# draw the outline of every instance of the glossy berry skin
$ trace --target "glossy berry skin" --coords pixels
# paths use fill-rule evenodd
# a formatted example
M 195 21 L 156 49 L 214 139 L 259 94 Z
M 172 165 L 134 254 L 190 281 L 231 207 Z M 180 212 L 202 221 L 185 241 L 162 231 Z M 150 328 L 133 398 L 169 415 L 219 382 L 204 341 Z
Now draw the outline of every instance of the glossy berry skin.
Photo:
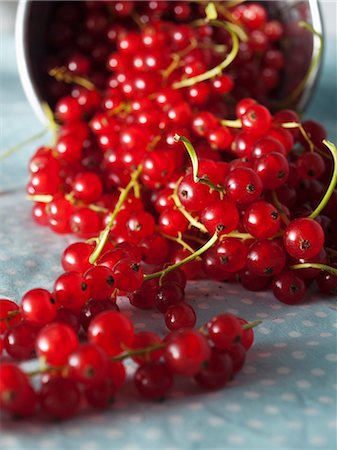
M 89 287 L 90 295 L 91 299 L 96 300 L 105 300 L 111 298 L 112 295 L 115 289 L 115 282 L 113 274 L 111 270 L 107 267 L 98 265 L 90 268 L 85 272 L 84 277 L 85 281 Z
M 57 306 L 56 301 L 52 296 L 49 291 L 44 289 L 38 288 L 37 289 L 33 289 L 25 293 L 22 299 L 20 307 L 23 318 L 28 322 L 36 326 L 42 326 L 52 321 L 56 315 L 57 310 L 58 306 Z
M 267 154 L 260 157 L 259 159 L 255 160 L 254 167 L 256 172 L 262 181 L 264 189 L 276 189 L 283 185 L 286 182 L 289 175 L 289 164 L 286 158 L 282 154 L 273 152 Z
M 169 307 L 173 305 L 178 304 L 183 301 L 185 296 L 183 288 L 177 284 L 173 282 L 167 282 L 162 284 L 157 290 L 156 295 L 154 299 L 154 305 L 160 312 L 165 313 Z
M 201 221 L 205 226 L 210 234 L 218 233 L 218 235 L 227 234 L 236 229 L 239 222 L 239 213 L 235 203 L 231 200 L 224 198 L 223 200 L 219 200 L 212 203 L 202 211 L 201 217 Z
M 59 305 L 61 305 L 66 308 L 77 311 L 89 300 L 90 296 L 90 289 L 86 280 L 83 275 L 77 272 L 66 272 L 59 277 L 58 277 L 54 284 L 54 295 Z
M 89 258 L 94 249 L 93 245 L 82 242 L 75 242 L 67 247 L 63 253 L 61 260 L 62 266 L 65 271 L 73 271 L 83 273 L 92 265 L 89 262 Z
M 0 299 L 0 320 L 0 335 L 6 331 L 8 327 L 13 326 L 17 324 L 21 321 L 22 317 L 20 313 L 19 305 L 11 300 L 5 299 Z
M 169 246 L 166 239 L 159 234 L 155 233 L 146 237 L 140 241 L 139 246 L 142 252 L 143 260 L 148 264 L 156 265 L 164 263 L 167 260 L 169 252 Z
M 167 338 L 167 345 L 164 356 L 165 361 L 171 371 L 175 373 L 187 376 L 195 376 L 209 360 L 211 355 L 211 349 L 207 340 L 202 334 L 197 331 L 187 329 L 185 330 L 180 330 L 173 333 Z
M 176 237 L 180 233 L 185 232 L 188 226 L 189 222 L 178 209 L 168 208 L 161 213 L 159 220 L 159 227 L 162 232 L 170 236 Z
M 237 272 L 242 269 L 246 265 L 247 247 L 243 242 L 238 239 L 229 237 L 223 239 L 218 243 L 214 247 L 216 255 L 216 266 L 219 267 L 229 273 L 233 273 Z
M 245 362 L 246 356 L 246 352 L 241 342 L 236 342 L 238 343 L 234 343 L 229 349 L 228 352 L 232 360 L 233 366 L 233 373 L 239 372 L 242 368 Z
M 218 349 L 224 350 L 228 350 L 234 343 L 239 341 L 243 333 L 242 326 L 238 318 L 230 314 L 223 314 L 214 317 L 211 321 L 206 324 L 208 335 L 211 340 Z
M 82 111 L 77 101 L 72 96 L 68 96 L 60 99 L 57 103 L 55 107 L 55 114 L 58 119 L 62 122 L 75 121 L 81 119 Z
M 247 351 L 252 347 L 254 340 L 254 332 L 253 328 L 249 328 L 247 329 L 243 329 L 242 335 L 240 340 L 241 344 L 245 350 L 246 351 Z M 242 326 L 243 326 L 249 323 L 245 320 L 241 318 L 238 318 Z
M 247 268 L 254 274 L 258 276 L 269 276 L 276 275 L 282 271 L 286 262 L 286 254 L 281 245 L 275 241 L 267 240 L 261 240 L 253 243 L 249 248 L 247 256 Z
M 75 415 L 79 408 L 81 396 L 80 391 L 74 380 L 68 378 L 52 377 L 45 383 L 43 383 L 39 394 L 41 407 L 42 411 L 53 418 L 62 420 L 67 419 Z
M 92 299 L 83 306 L 80 313 L 80 323 L 85 332 L 87 332 L 91 320 L 95 317 L 100 313 L 104 311 L 110 310 L 115 311 L 120 311 L 113 299 L 105 300 L 100 301 Z
M 194 379 L 198 385 L 204 389 L 211 390 L 215 390 L 223 388 L 231 378 L 233 373 L 233 363 L 231 358 L 228 353 L 222 351 L 216 348 L 213 348 L 208 363 L 198 374 L 194 376 Z
M 184 328 L 194 328 L 196 321 L 196 314 L 193 308 L 189 305 L 183 302 L 175 305 L 171 305 L 166 311 L 165 316 L 165 323 L 167 327 L 170 331 L 175 331 Z
M 315 220 L 308 218 L 300 218 L 292 221 L 286 228 L 283 239 L 285 248 L 288 254 L 297 259 L 304 258 L 311 258 L 318 254 L 324 245 L 324 232 L 320 224 Z
M 103 380 L 106 375 L 108 363 L 108 357 L 102 348 L 93 344 L 81 344 L 74 352 L 69 355 L 67 367 L 69 368 L 69 377 L 77 382 L 88 386 L 98 384 L 103 381 Z
M 256 136 L 263 136 L 267 132 L 271 125 L 272 119 L 271 115 L 269 111 L 266 107 L 256 104 L 252 104 L 254 105 L 249 106 L 245 112 L 241 117 L 243 130 L 248 132 Z
M 81 238 L 87 239 L 94 236 L 97 236 L 101 228 L 101 218 L 96 212 L 91 209 L 86 207 L 82 207 L 74 211 L 70 218 L 70 224 L 72 232 L 77 236 Z
M 145 331 L 137 333 L 134 337 L 134 340 L 132 345 L 132 349 L 136 350 L 158 345 L 163 345 L 162 341 L 158 335 L 152 332 Z M 154 362 L 160 359 L 164 351 L 163 349 L 153 350 L 142 355 L 134 356 L 132 358 L 134 362 L 140 365 L 147 363 Z
M 154 400 L 163 398 L 173 385 L 173 376 L 171 371 L 165 364 L 158 362 L 154 362 L 150 363 L 146 363 L 138 368 L 134 376 L 134 384 L 140 396 L 149 400 Z
M 272 290 L 274 295 L 277 299 L 283 303 L 291 305 L 301 303 L 305 295 L 306 291 L 306 286 L 304 281 L 296 275 L 296 271 L 284 271 L 274 277 L 272 285 Z
M 141 266 L 137 263 L 130 259 L 123 259 L 115 265 L 112 271 L 115 282 L 115 286 L 116 288 L 126 292 L 131 292 L 136 290 L 140 288 L 143 282 L 143 270 Z
M 278 212 L 276 208 L 271 204 L 267 202 L 263 201 L 259 201 L 252 204 L 246 209 L 244 215 L 243 220 L 243 224 L 247 232 L 256 238 L 260 239 L 264 239 L 269 238 L 273 236 L 279 231 L 280 227 L 280 217 Z
M 262 182 L 260 178 L 255 171 L 249 168 L 236 168 L 226 177 L 225 184 L 226 192 L 229 198 L 240 203 L 245 204 L 250 203 L 256 201 L 259 197 L 262 191 Z
M 6 411 L 18 417 L 27 417 L 32 416 L 35 412 L 37 401 L 37 397 L 30 384 L 27 377 L 20 368 L 13 364 L 5 362 L 1 364 L 0 377 L 0 406 L 2 411 Z
M 35 343 L 36 338 L 37 334 L 37 329 L 33 326 L 28 323 L 22 322 L 8 329 L 4 337 L 4 346 L 7 352 L 12 358 L 26 360 L 24 359 L 28 359 L 34 355 Z
M 79 173 L 75 178 L 72 185 L 73 193 L 76 198 L 83 201 L 87 203 L 94 203 L 98 201 L 102 195 L 103 191 L 103 186 L 99 176 L 94 173 L 88 172 L 83 173 Z
M 179 185 L 178 190 L 178 195 L 181 203 L 187 210 L 191 212 L 196 211 L 194 212 L 200 211 L 206 207 L 210 202 L 210 198 L 209 187 L 202 183 L 197 183 L 193 181 L 193 176 L 188 173 L 183 179 Z
M 337 276 L 331 273 L 327 272 L 323 272 L 317 277 L 316 282 L 318 287 L 323 294 L 328 295 L 336 296 L 337 294 Z M 336 264 L 331 265 L 335 268 L 336 268 Z
M 104 311 L 96 316 L 91 322 L 88 329 L 88 338 L 89 342 L 96 344 L 102 348 L 109 356 L 113 356 L 122 352 L 125 347 L 131 347 L 134 339 L 134 330 L 132 322 L 123 314 L 115 311 Z
M 61 366 L 65 364 L 70 354 L 77 349 L 79 343 L 77 335 L 73 329 L 68 325 L 61 323 L 51 323 L 42 328 L 39 333 L 36 340 L 36 351 L 38 356 L 44 358 L 47 364 L 54 366 Z
M 130 304 L 138 308 L 143 309 L 150 309 L 154 307 L 155 297 L 157 293 L 158 286 L 156 280 L 150 280 L 143 283 L 141 287 L 137 290 L 127 294 L 128 299 L 129 297 Z

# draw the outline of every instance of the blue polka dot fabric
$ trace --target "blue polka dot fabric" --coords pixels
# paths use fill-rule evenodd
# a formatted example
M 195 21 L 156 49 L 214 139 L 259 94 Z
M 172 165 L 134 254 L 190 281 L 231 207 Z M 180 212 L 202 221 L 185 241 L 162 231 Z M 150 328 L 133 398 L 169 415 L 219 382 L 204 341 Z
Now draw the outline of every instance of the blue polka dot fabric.
M 254 347 L 249 351 L 245 367 L 224 390 L 209 393 L 200 391 L 191 381 L 178 378 L 169 398 L 163 403 L 140 402 L 130 379 L 110 409 L 104 412 L 84 409 L 79 416 L 65 423 L 51 423 L 40 417 L 25 421 L 14 421 L 2 416 L 0 443 L 2 450 L 29 450 L 33 449 L 54 450 L 96 450 L 107 449 L 129 450 L 248 449 L 312 449 L 336 449 L 336 404 L 337 388 L 336 365 L 337 360 L 336 347 L 337 321 L 335 298 L 322 296 L 314 289 L 303 306 L 290 307 L 277 302 L 269 292 L 251 293 L 234 284 L 201 281 L 190 283 L 187 290 L 187 302 L 194 306 L 198 314 L 198 325 L 202 325 L 215 314 L 225 312 L 236 314 L 250 321 L 259 319 L 264 322 L 256 329 Z M 49 230 L 36 226 L 31 219 L 29 202 L 25 199 L 26 165 L 38 141 L 0 164 L 0 297 L 19 300 L 25 291 L 34 287 L 51 288 L 54 278 L 61 273 L 60 255 L 72 238 L 54 235 Z M 0 130 L 2 151 L 42 129 L 26 101 L 19 82 L 14 58 L 13 41 L 5 36 L 1 50 L 1 74 Z M 329 51 L 318 92 L 307 115 L 321 120 L 328 127 L 331 139 L 336 139 L 336 46 Z M 164 334 L 165 330 L 161 314 L 144 312 L 131 308 L 127 301 L 121 299 L 121 309 L 133 319 L 137 331 L 148 329 Z M 127 368 L 130 378 L 135 368 L 130 363 Z M 49 142 L 47 138 L 39 142 Z

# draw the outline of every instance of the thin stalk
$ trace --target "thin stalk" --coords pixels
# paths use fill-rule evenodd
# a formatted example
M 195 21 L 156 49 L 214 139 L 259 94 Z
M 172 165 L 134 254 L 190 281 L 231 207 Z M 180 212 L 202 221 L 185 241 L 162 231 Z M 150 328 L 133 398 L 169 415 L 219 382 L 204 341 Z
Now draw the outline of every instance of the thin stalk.
M 226 29 L 230 33 L 232 40 L 232 48 L 230 52 L 226 57 L 220 64 L 213 68 L 199 75 L 176 82 L 171 86 L 175 89 L 178 89 L 186 87 L 192 86 L 197 83 L 213 78 L 222 73 L 222 71 L 232 63 L 237 55 L 239 50 L 239 39 L 237 33 L 233 31 L 233 27 L 229 23 L 225 23 L 218 20 L 210 20 L 209 24 L 216 27 L 221 27 Z
M 329 149 L 331 153 L 333 158 L 334 164 L 333 174 L 329 185 L 321 201 L 317 207 L 315 209 L 309 216 L 309 218 L 313 219 L 317 217 L 327 204 L 331 196 L 332 195 L 337 184 L 337 148 L 332 142 L 325 140 L 323 142 L 328 149 Z
M 104 230 L 100 234 L 96 246 L 89 259 L 90 264 L 94 264 L 100 255 L 108 239 L 110 231 L 113 226 L 114 221 L 116 218 L 128 195 L 130 191 L 134 186 L 138 179 L 141 173 L 142 169 L 142 165 L 139 165 L 137 169 L 131 174 L 131 179 L 126 188 L 122 189 L 117 203 L 114 209 L 109 218 L 109 220 Z
M 280 202 L 275 191 L 276 190 L 272 190 L 272 199 L 276 208 L 278 211 L 280 215 L 281 220 L 283 221 L 286 226 L 289 225 L 290 221 L 286 215 Z
M 147 281 L 156 278 L 162 278 L 168 273 L 185 264 L 192 261 L 201 255 L 214 245 L 214 244 L 218 239 L 218 235 L 216 232 L 203 246 L 190 255 L 178 262 L 160 271 L 150 274 L 144 276 L 144 281 Z
M 19 150 L 25 146 L 30 144 L 42 137 L 47 133 L 48 129 L 48 126 L 38 133 L 19 143 L 8 149 L 1 154 L 0 155 L 0 161 L 2 161 L 11 156 Z
M 318 263 L 303 263 L 299 264 L 296 264 L 289 267 L 289 269 L 294 270 L 311 268 L 315 269 L 319 269 L 319 270 L 328 272 L 334 275 L 335 276 L 337 276 L 337 269 L 327 265 Z

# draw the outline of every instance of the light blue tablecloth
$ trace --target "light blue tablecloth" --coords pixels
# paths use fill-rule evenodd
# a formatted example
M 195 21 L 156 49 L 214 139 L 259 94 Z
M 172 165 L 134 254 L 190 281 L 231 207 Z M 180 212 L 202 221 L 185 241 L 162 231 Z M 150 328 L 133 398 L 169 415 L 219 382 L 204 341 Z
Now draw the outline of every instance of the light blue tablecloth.
M 56 424 L 37 420 L 14 422 L 3 418 L 0 442 L 2 450 L 40 449 L 47 450 L 97 450 L 111 448 L 120 450 L 153 449 L 253 449 L 301 448 L 336 449 L 336 334 L 337 330 L 336 299 L 320 297 L 315 291 L 303 306 L 288 307 L 277 302 L 269 292 L 256 294 L 245 291 L 236 285 L 202 282 L 189 284 L 187 295 L 188 301 L 195 305 L 201 324 L 215 314 L 226 311 L 242 316 L 249 320 L 262 319 L 264 323 L 256 330 L 256 343 L 250 352 L 244 369 L 226 389 L 213 393 L 203 393 L 191 383 L 177 383 L 166 403 L 139 402 L 130 382 L 108 412 L 86 412 L 69 422 Z M 53 280 L 61 272 L 60 255 L 70 238 L 56 236 L 46 229 L 36 226 L 31 220 L 29 203 L 25 200 L 26 164 L 36 144 L 26 148 L 7 161 L 0 163 L 0 297 L 19 299 L 26 290 L 38 286 L 51 288 Z M 13 40 L 2 35 L 0 83 L 0 127 L 1 151 L 39 131 L 41 127 L 24 97 L 16 70 Z M 336 81 L 336 44 L 330 41 L 321 81 L 308 115 L 319 119 L 328 126 L 331 139 L 336 139 L 337 96 Z M 148 328 L 164 333 L 162 315 L 137 312 L 123 303 L 124 309 L 132 316 L 137 330 Z

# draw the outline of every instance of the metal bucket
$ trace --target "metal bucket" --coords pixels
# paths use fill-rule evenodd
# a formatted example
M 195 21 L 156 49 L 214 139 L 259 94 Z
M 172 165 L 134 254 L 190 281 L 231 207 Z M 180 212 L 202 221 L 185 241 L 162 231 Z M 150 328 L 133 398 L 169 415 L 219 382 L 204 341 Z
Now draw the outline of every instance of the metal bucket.
M 48 101 L 43 86 L 44 81 L 43 67 L 42 63 L 47 54 L 46 38 L 47 28 L 53 13 L 53 7 L 57 1 L 38 1 L 20 0 L 18 8 L 16 22 L 16 51 L 20 76 L 27 97 L 34 111 L 42 122 L 48 122 L 41 106 L 42 102 Z M 306 29 L 298 26 L 298 21 L 304 21 L 310 24 L 318 33 L 323 34 L 322 20 L 318 0 L 279 0 L 266 2 L 271 17 L 282 22 L 285 28 L 285 39 L 286 44 L 285 53 L 286 64 L 282 84 L 277 96 L 280 101 L 289 96 L 293 90 L 304 78 L 313 59 L 317 54 L 320 45 L 319 38 Z M 296 103 L 289 105 L 299 111 L 304 110 L 313 92 L 321 64 L 321 62 L 312 72 L 307 81 L 305 88 L 297 98 Z

